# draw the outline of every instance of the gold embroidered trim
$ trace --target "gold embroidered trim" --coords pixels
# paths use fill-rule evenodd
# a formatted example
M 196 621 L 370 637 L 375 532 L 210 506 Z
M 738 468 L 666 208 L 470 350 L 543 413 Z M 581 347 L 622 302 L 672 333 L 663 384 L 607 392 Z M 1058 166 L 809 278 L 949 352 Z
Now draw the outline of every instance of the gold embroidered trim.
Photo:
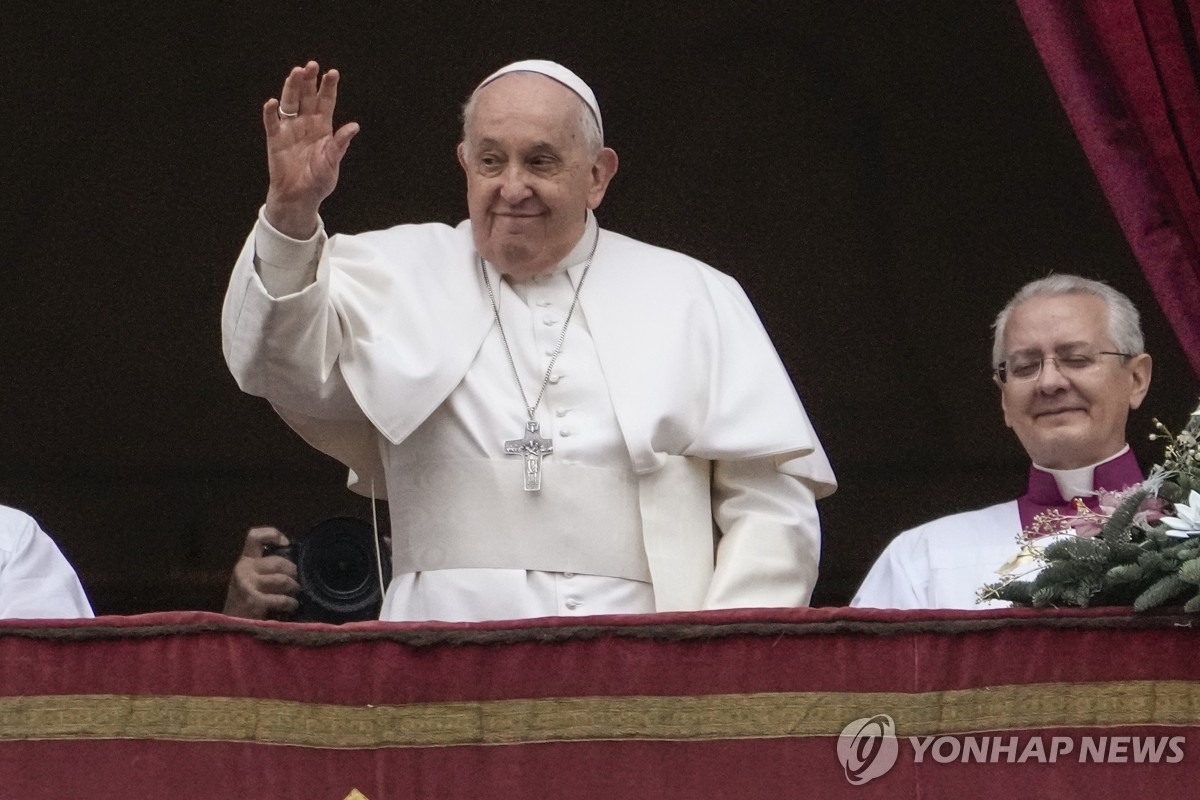
M 1200 681 L 1123 681 L 1119 682 L 1007 685 L 976 689 L 914 693 L 818 692 L 667 696 L 574 697 L 356 706 L 226 697 L 94 695 L 46 695 L 0 698 L 0 740 L 121 739 L 245 742 L 324 748 L 368 748 L 608 740 L 695 740 L 835 736 L 852 720 L 877 714 L 892 715 L 899 736 L 951 734 L 996 730 L 1163 725 L 1200 727 Z

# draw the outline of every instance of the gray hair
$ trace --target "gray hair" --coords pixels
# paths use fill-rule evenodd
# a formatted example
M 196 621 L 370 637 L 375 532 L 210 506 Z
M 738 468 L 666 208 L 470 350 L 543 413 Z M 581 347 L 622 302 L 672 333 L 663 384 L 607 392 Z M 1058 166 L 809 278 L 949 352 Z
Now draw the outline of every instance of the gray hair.
M 597 119 L 585 101 L 572 91 L 572 96 L 578 108 L 578 127 L 589 156 L 596 155 L 604 145 L 603 139 Z M 490 82 L 475 89 L 463 105 L 462 110 L 462 142 L 469 156 L 469 129 L 481 90 L 492 84 Z
M 1139 312 L 1127 296 L 1103 282 L 1069 274 L 1052 274 L 1047 277 L 1030 282 L 1017 292 L 998 315 L 993 325 L 994 333 L 992 366 L 996 368 L 1004 358 L 1003 347 L 1006 325 L 1014 309 L 1021 304 L 1036 297 L 1048 297 L 1068 295 L 1090 295 L 1098 297 L 1105 302 L 1108 312 L 1108 335 L 1117 351 L 1135 356 L 1144 352 L 1144 339 L 1140 324 Z

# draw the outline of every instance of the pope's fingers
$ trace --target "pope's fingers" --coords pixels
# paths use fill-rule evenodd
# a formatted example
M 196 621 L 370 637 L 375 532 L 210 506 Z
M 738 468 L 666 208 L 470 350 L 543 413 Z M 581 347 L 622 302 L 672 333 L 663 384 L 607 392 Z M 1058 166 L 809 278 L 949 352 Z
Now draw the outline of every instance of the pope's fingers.
M 293 68 L 285 80 L 279 99 L 279 113 L 283 115 L 297 114 L 303 111 L 307 101 L 316 93 L 318 66 L 315 61 L 309 61 L 305 66 Z
M 305 113 L 310 113 L 317 109 L 318 102 L 317 97 L 320 73 L 316 61 L 309 61 L 302 71 L 299 79 L 300 93 L 299 104 L 297 108 L 283 107 L 284 113 L 292 112 Z
M 360 129 L 358 123 L 352 122 L 345 124 L 334 133 L 333 140 L 333 156 L 338 163 L 344 155 L 348 148 L 351 140 L 356 136 Z
M 336 105 L 340 73 L 335 69 L 330 69 L 321 77 L 319 87 L 316 94 L 316 109 L 319 113 L 332 115 L 334 109 Z
M 274 98 L 270 98 L 264 104 L 262 111 L 264 128 L 268 137 L 269 138 L 277 133 L 280 127 L 281 117 L 279 113 L 279 101 Z

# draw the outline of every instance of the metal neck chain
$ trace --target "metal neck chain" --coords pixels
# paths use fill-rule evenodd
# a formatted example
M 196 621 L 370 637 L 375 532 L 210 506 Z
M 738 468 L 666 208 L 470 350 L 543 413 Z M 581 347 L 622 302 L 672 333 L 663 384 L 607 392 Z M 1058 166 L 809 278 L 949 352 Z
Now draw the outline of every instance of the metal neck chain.
M 497 327 L 512 371 L 527 411 L 529 420 L 534 422 L 536 410 L 548 385 L 557 359 L 564 345 L 566 332 L 577 304 L 582 287 L 591 265 L 598 245 L 599 233 L 597 229 L 595 238 L 577 286 L 571 303 L 537 396 L 533 404 L 529 405 L 514 359 L 501 322 L 499 311 L 484 259 L 480 256 L 480 267 L 492 307 Z

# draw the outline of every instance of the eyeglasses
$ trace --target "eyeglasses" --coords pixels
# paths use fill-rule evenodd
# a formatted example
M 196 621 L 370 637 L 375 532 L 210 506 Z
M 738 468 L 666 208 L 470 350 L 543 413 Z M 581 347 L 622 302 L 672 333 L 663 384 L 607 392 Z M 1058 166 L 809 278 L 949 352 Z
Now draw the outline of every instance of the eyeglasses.
M 1010 361 L 1001 362 L 993 371 L 1001 383 L 1006 383 L 1010 377 L 1016 381 L 1030 381 L 1038 378 L 1046 361 L 1054 361 L 1059 370 L 1067 374 L 1081 373 L 1095 366 L 1100 355 L 1111 355 L 1126 359 L 1132 356 L 1127 353 L 1104 351 L 1092 353 L 1075 353 L 1059 356 L 1049 356 L 1036 358 L 1026 357 L 1019 357 Z

